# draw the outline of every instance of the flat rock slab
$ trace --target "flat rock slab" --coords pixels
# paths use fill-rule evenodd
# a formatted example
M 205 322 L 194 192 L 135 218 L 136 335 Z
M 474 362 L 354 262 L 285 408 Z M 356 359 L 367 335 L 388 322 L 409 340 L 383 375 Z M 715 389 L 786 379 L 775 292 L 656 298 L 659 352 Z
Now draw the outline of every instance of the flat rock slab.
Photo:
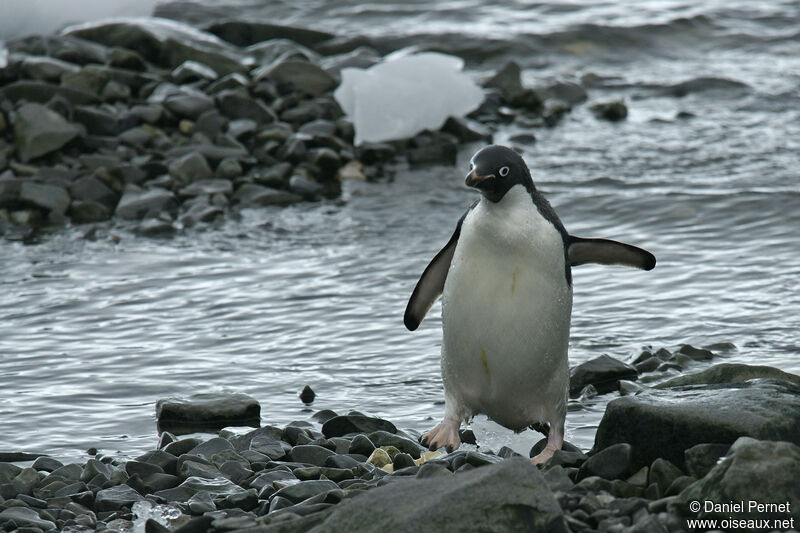
M 592 384 L 600 394 L 610 392 L 618 389 L 620 380 L 636 380 L 639 372 L 633 367 L 607 355 L 603 355 L 594 359 L 585 362 L 571 369 L 569 390 L 570 396 L 574 397 L 579 395 L 585 386 Z
M 156 415 L 160 429 L 170 428 L 177 431 L 182 429 L 199 428 L 220 428 L 231 425 L 248 426 L 258 426 L 260 422 L 260 405 L 255 399 L 248 395 L 239 393 L 204 393 L 182 398 L 172 398 L 157 400 L 156 405 Z
M 743 383 L 697 386 L 678 389 L 652 390 L 638 395 L 619 398 L 609 403 L 596 435 L 593 451 L 598 451 L 617 443 L 626 442 L 633 446 L 632 466 L 634 470 L 650 464 L 659 456 L 685 470 L 684 450 L 703 443 L 731 444 L 743 435 L 763 440 L 781 440 L 800 444 L 800 386 L 788 381 L 771 379 L 756 379 Z
M 515 531 L 568 532 L 563 512 L 538 469 L 526 459 L 510 459 L 497 464 L 484 467 L 451 477 L 441 477 L 401 480 L 369 491 L 337 506 L 324 522 L 311 529 L 312 533 L 355 531 L 362 533 L 384 533 L 388 531 L 420 532 L 441 531 L 480 531 L 485 533 Z

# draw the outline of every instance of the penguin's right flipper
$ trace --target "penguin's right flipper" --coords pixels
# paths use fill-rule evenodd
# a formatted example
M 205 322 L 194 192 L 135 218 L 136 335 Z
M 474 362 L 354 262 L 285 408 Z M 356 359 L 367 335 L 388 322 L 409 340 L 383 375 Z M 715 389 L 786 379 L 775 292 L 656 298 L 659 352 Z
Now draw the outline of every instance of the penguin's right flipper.
M 612 240 L 602 239 L 586 239 L 570 235 L 568 247 L 568 259 L 572 267 L 589 263 L 628 266 L 645 270 L 650 270 L 655 267 L 656 259 L 653 254 L 641 248 Z
M 459 220 L 453 234 L 447 243 L 430 262 L 421 276 L 409 300 L 404 316 L 404 323 L 408 330 L 412 331 L 416 330 L 430 308 L 443 291 L 446 279 L 455 251 L 463 221 L 467 214 L 477 203 L 476 201 Z

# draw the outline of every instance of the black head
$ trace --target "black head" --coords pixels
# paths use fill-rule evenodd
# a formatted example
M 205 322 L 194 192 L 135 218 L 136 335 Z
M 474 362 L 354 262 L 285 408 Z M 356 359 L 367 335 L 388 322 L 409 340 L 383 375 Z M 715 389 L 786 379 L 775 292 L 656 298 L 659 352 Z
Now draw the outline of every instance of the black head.
M 519 184 L 531 193 L 535 189 L 528 169 L 522 157 L 515 151 L 506 147 L 497 145 L 491 145 L 478 151 L 472 158 L 470 164 L 471 171 L 466 178 L 466 185 L 478 189 L 490 202 L 499 202 L 510 188 Z

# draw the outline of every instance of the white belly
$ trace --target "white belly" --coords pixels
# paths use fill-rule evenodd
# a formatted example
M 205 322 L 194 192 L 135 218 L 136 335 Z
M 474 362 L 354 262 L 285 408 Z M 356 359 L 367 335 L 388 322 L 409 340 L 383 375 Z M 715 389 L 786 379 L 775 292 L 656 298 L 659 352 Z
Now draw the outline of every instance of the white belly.
M 525 190 L 518 186 L 508 192 L 500 203 L 492 204 L 484 199 L 465 218 L 443 292 L 443 327 L 442 370 L 447 399 L 456 415 L 463 420 L 481 412 L 504 426 L 518 430 L 536 422 L 553 421 L 565 412 L 569 374 L 567 352 L 573 292 L 566 279 L 563 241 L 557 230 L 541 216 Z

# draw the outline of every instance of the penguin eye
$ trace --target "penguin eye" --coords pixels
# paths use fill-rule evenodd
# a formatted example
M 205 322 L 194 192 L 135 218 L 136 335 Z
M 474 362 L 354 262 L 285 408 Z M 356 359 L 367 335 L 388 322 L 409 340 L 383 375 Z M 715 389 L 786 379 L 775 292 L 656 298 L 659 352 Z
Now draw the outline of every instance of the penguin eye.
M 503 166 L 505 167 L 501 167 L 498 172 L 501 177 L 504 177 L 508 175 L 510 170 L 508 166 Z

